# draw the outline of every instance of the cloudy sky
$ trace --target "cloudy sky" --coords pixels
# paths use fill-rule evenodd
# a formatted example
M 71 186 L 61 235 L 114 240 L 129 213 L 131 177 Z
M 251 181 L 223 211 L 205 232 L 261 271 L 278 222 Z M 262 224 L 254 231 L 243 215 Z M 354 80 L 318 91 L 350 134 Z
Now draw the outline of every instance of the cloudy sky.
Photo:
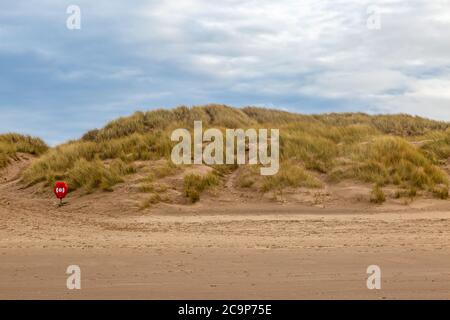
M 41 136 L 51 145 L 78 137 L 87 130 L 104 125 L 106 121 L 138 110 L 211 103 L 221 103 L 237 106 L 256 105 L 306 113 L 357 111 L 372 113 L 408 113 L 450 121 L 450 0 L 368 1 L 358 0 L 221 0 L 120 1 L 114 0 L 26 0 L 2 1 L 0 5 L 0 132 L 13 131 Z M 71 4 L 81 8 L 81 29 L 69 30 L 66 25 L 70 15 L 66 11 Z

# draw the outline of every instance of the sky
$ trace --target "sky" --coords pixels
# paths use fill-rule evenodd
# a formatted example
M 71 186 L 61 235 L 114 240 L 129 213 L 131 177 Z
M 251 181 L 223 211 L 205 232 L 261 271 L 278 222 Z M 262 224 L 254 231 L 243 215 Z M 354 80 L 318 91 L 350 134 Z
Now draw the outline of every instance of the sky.
M 86 131 L 104 126 L 108 121 L 140 110 L 219 103 L 239 107 L 251 105 L 304 113 L 343 112 L 358 111 L 370 113 L 407 113 L 450 122 L 450 0 L 369 1 L 361 0 L 220 0 L 121 1 L 113 0 L 26 0 L 0 1 L 0 132 L 16 132 L 38 136 L 51 145 L 78 138 Z M 80 28 L 70 28 L 75 12 L 66 10 L 73 4 L 80 9 Z

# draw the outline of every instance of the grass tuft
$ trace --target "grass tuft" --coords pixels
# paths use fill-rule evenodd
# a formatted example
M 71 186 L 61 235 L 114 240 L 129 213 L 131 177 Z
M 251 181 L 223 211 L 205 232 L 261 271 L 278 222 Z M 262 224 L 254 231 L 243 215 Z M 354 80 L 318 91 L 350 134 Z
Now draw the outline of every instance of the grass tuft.
M 275 175 L 271 176 L 266 176 L 263 178 L 263 182 L 261 190 L 264 192 L 275 190 L 282 191 L 284 188 L 289 187 L 297 188 L 299 187 L 314 188 L 318 188 L 322 187 L 322 183 L 316 178 L 305 170 L 300 166 L 293 163 L 284 163 L 281 167 L 279 172 Z
M 189 174 L 184 177 L 184 188 L 185 196 L 189 198 L 192 203 L 194 203 L 200 200 L 200 196 L 202 192 L 214 186 L 218 185 L 219 181 L 219 178 L 217 174 L 213 172 L 211 172 L 204 176 L 196 174 Z
M 370 201 L 373 203 L 377 204 L 381 204 L 385 202 L 386 200 L 385 194 L 384 193 L 382 189 L 379 185 L 375 185 L 372 190 L 371 192 Z

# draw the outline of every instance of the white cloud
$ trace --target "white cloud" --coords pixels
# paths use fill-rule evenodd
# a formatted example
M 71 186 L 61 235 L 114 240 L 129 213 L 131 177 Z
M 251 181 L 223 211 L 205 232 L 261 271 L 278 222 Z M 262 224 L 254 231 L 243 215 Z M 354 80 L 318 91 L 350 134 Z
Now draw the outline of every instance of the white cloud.
M 378 110 L 389 113 L 407 113 L 417 115 L 425 116 L 436 119 L 441 119 L 450 120 L 450 76 L 446 79 L 425 79 L 411 80 L 409 90 L 400 95 L 392 96 L 389 95 L 376 97 L 374 101 Z
M 77 1 L 82 13 L 82 30 L 71 33 L 65 29 L 65 5 L 55 0 L 33 1 L 18 0 L 4 5 L 0 14 L 0 55 L 29 54 L 52 72 L 41 73 L 47 78 L 35 80 L 43 83 L 49 79 L 72 84 L 68 89 L 58 87 L 57 93 L 63 96 L 64 90 L 80 90 L 87 111 L 93 105 L 109 110 L 113 99 L 119 100 L 118 105 L 134 110 L 146 103 L 165 105 L 215 102 L 270 105 L 291 110 L 316 112 L 350 110 L 378 112 L 405 112 L 450 121 L 450 0 L 277 0 L 181 0 L 121 2 L 117 0 Z M 380 8 L 381 30 L 369 30 L 366 25 L 369 5 Z M 22 86 L 0 75 L 0 82 L 15 88 Z M 17 69 L 42 70 L 41 65 L 25 66 Z M 94 86 L 89 95 L 87 80 Z M 41 92 L 43 101 L 49 96 L 48 92 Z M 308 109 L 307 105 L 320 106 L 317 110 Z M 14 105 L 10 100 L 3 105 Z M 319 109 L 326 102 L 328 107 Z M 53 88 L 53 84 L 44 87 Z
M 361 100 L 380 111 L 394 111 L 417 112 L 419 103 L 427 104 L 439 102 L 438 112 L 431 112 L 429 108 L 423 106 L 422 115 L 436 116 L 441 110 L 443 118 L 450 119 L 443 105 L 450 103 L 446 69 L 450 64 L 450 43 L 447 38 L 450 33 L 450 7 L 448 1 L 231 1 L 215 2 L 204 0 L 155 2 L 140 9 L 143 19 L 128 31 L 127 37 L 132 37 L 143 44 L 148 43 L 146 54 L 169 57 L 190 72 L 205 74 L 215 81 L 234 81 L 230 88 L 246 88 L 262 93 L 286 89 L 285 94 L 298 95 L 313 95 L 319 98 L 341 98 Z M 366 10 L 369 5 L 376 5 L 381 11 L 381 30 L 368 30 L 366 26 L 367 15 Z M 424 73 L 439 71 L 431 80 L 421 80 Z M 398 102 L 405 102 L 405 96 L 416 102 L 400 108 Z M 151 47 L 156 39 L 158 43 L 158 48 Z M 431 89 L 439 82 L 439 90 Z M 249 78 L 255 80 L 254 84 L 248 82 Z M 387 95 L 383 92 L 397 92 Z

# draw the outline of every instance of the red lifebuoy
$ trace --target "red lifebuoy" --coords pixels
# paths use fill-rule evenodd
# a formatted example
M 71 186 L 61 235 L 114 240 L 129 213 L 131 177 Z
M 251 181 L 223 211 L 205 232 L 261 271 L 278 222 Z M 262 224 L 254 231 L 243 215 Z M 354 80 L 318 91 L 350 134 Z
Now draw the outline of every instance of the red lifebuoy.
M 59 181 L 55 183 L 54 189 L 54 193 L 57 198 L 61 200 L 66 197 L 67 194 L 69 189 L 67 183 Z

